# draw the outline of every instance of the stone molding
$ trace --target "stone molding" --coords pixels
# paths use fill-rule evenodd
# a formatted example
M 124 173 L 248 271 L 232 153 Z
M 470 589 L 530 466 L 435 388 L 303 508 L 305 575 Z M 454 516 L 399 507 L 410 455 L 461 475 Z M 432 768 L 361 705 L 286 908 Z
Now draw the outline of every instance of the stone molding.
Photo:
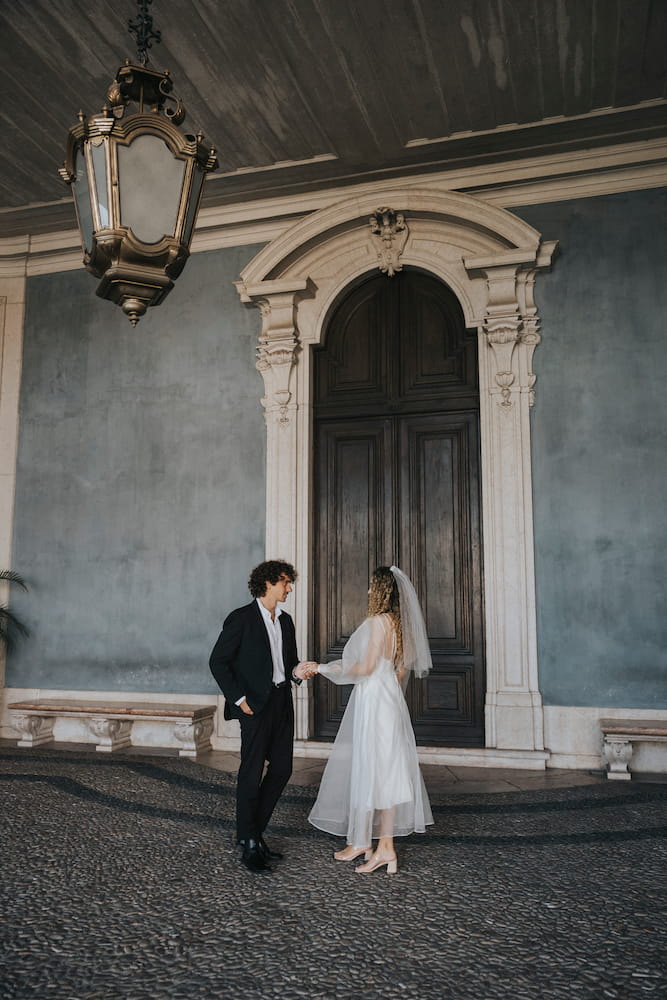
M 410 223 L 401 254 L 401 265 L 421 268 L 442 279 L 458 295 L 467 325 L 478 329 L 480 376 L 480 411 L 487 650 L 486 735 L 487 748 L 532 752 L 544 750 L 543 729 L 537 662 L 529 408 L 534 400 L 533 354 L 540 339 L 539 319 L 533 296 L 536 273 L 549 267 L 557 244 L 544 242 L 536 230 L 508 212 L 466 195 L 436 189 L 383 190 L 383 203 Z M 290 432 L 282 436 L 267 422 L 267 555 L 287 552 L 299 569 L 301 579 L 294 598 L 300 650 L 310 650 L 308 593 L 311 557 L 311 352 L 306 348 L 322 342 L 329 315 L 338 298 L 359 278 L 377 268 L 377 251 L 368 238 L 368 219 L 377 211 L 378 193 L 374 192 L 329 206 L 298 222 L 266 247 L 247 265 L 237 286 L 243 301 L 253 301 L 263 309 L 260 353 L 266 350 L 266 330 L 285 326 L 280 314 L 283 307 L 276 284 L 306 283 L 309 294 L 291 300 L 289 322 L 289 396 L 283 397 L 283 420 Z M 297 738 L 309 736 L 307 686 L 303 685 L 297 700 Z M 281 484 L 293 483 L 293 490 L 278 489 L 278 469 Z M 274 409 L 281 405 L 273 387 Z M 276 306 L 276 320 L 266 315 Z
M 397 180 L 366 182 L 301 194 L 258 199 L 231 205 L 207 206 L 200 211 L 192 245 L 192 253 L 274 240 L 291 226 L 296 219 L 330 206 L 346 196 L 362 197 L 371 192 L 375 200 L 374 209 L 381 203 L 386 204 L 391 191 L 417 188 L 427 185 L 430 189 L 464 191 L 501 208 L 555 202 L 663 187 L 667 184 L 667 139 L 658 139 L 618 144 L 570 153 L 557 153 L 462 169 L 457 167 L 426 174 L 417 172 Z M 62 229 L 56 232 L 0 238 L 0 277 L 19 277 L 77 269 L 83 267 L 79 236 L 75 229 Z M 208 182 L 214 185 L 222 181 L 219 176 Z M 64 198 L 69 210 L 72 200 Z

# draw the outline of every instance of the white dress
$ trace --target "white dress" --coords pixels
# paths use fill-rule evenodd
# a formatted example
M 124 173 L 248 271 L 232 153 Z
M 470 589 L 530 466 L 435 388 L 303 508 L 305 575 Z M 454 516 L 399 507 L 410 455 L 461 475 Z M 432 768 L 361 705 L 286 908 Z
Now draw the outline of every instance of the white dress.
M 330 757 L 325 769 L 316 802 L 308 818 L 311 824 L 326 832 L 346 837 L 346 843 L 358 848 L 367 847 L 380 836 L 405 836 L 413 832 L 423 833 L 433 819 L 417 756 L 415 739 L 406 702 L 393 664 L 394 632 L 390 617 L 378 614 L 366 619 L 352 635 L 344 648 L 342 661 L 320 665 L 319 672 L 338 685 L 354 684 Z

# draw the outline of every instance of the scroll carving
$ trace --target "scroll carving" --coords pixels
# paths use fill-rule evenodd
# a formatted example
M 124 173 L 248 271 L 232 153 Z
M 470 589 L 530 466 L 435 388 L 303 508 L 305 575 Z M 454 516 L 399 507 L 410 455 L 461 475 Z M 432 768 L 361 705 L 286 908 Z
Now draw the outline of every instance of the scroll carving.
M 377 209 L 370 217 L 369 221 L 371 232 L 371 238 L 377 255 L 380 271 L 392 276 L 403 268 L 400 259 L 406 244 L 409 233 L 404 214 L 387 207 Z
M 265 384 L 266 394 L 262 400 L 267 422 L 272 416 L 280 426 L 286 426 L 290 421 L 289 406 L 292 396 L 290 385 L 291 375 L 297 359 L 299 348 L 295 316 L 296 304 L 293 295 L 256 300 L 263 318 L 263 330 L 258 342 L 256 367 L 262 376 Z
M 535 349 L 541 341 L 541 337 L 538 331 L 539 325 L 539 321 L 534 317 L 524 322 L 524 328 L 521 334 L 521 342 L 526 348 L 527 381 L 529 402 L 529 406 L 533 408 L 535 401 L 535 388 L 536 376 L 532 370 L 532 360 Z
M 516 378 L 513 371 L 512 358 L 515 346 L 520 339 L 520 321 L 516 318 L 512 318 L 500 321 L 486 319 L 485 328 L 488 342 L 493 350 L 496 361 L 497 370 L 495 376 L 496 383 L 501 390 L 502 400 L 501 404 L 504 408 L 511 406 L 511 389 Z

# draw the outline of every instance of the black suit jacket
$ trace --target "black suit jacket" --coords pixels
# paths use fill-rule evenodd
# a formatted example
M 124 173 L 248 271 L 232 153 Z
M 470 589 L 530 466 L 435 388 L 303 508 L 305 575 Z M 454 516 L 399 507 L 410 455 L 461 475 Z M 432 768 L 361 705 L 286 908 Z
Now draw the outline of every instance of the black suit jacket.
M 243 695 L 256 715 L 265 707 L 272 690 L 273 665 L 268 634 L 257 601 L 253 600 L 250 604 L 232 611 L 223 624 L 223 628 L 211 654 L 209 664 L 212 673 L 225 697 L 224 718 L 241 718 L 241 709 L 235 704 Z M 293 621 L 287 613 L 282 611 L 279 617 L 283 639 L 283 659 L 287 681 L 292 680 L 292 670 L 299 662 Z

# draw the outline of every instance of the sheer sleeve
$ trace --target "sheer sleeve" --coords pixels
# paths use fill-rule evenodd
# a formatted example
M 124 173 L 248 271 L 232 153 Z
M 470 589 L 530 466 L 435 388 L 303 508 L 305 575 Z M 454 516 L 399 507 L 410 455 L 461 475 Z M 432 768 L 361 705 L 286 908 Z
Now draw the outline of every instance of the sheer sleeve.
M 344 647 L 342 660 L 319 665 L 319 673 L 326 677 L 334 683 L 341 685 L 355 684 L 365 680 L 375 669 L 382 655 L 386 639 L 386 634 L 381 616 L 373 616 L 365 620 L 352 635 Z

